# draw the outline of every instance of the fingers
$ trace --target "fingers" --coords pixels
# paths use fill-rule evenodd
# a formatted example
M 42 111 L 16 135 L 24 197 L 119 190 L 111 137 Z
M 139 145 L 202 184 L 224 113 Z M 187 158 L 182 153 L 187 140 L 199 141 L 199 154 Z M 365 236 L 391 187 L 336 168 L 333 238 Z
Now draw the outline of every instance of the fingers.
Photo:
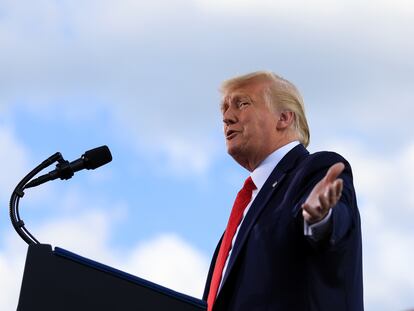
M 336 199 L 338 202 L 342 194 L 343 188 L 343 180 L 341 179 L 337 179 L 334 183 L 334 185 L 336 193 L 336 198 L 338 199 Z
M 325 217 L 326 213 L 320 206 L 313 207 L 309 205 L 309 204 L 305 202 L 302 206 L 302 214 L 304 218 L 307 222 L 311 224 L 317 222 L 321 220 Z
M 341 174 L 345 167 L 345 165 L 341 162 L 337 162 L 339 163 L 336 163 L 330 167 L 325 177 L 326 181 L 330 183 L 334 182 L 337 177 Z
M 328 205 L 332 207 L 338 202 L 341 196 L 343 187 L 343 183 L 342 179 L 337 179 L 330 185 L 327 191 L 328 203 L 329 201 Z
M 337 196 L 336 195 L 336 188 L 333 183 L 328 189 L 328 195 L 327 193 L 328 201 L 329 201 L 328 205 L 331 204 L 333 203 L 331 202 L 335 202 Z
M 310 215 L 303 205 L 302 206 L 302 214 L 305 221 L 309 224 L 311 224 L 315 222 L 314 220 L 313 222 L 314 217 Z
M 325 193 L 320 195 L 319 194 L 319 199 L 322 210 L 328 210 L 336 205 L 342 195 L 343 183 L 342 179 L 336 179 L 333 183 L 329 185 Z
M 316 222 L 319 217 L 320 216 L 316 214 L 313 208 L 311 208 L 309 204 L 305 203 L 303 204 L 302 205 L 302 214 L 304 218 L 305 221 L 311 224 L 315 222 Z

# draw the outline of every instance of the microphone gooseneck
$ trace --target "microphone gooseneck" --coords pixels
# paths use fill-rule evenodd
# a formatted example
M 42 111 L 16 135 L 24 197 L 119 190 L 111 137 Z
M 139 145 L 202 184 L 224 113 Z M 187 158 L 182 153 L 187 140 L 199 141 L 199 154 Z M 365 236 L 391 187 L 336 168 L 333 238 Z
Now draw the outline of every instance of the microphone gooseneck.
M 25 227 L 24 221 L 20 218 L 19 209 L 19 201 L 24 195 L 24 190 L 28 188 L 37 186 L 51 180 L 59 178 L 63 180 L 71 178 L 74 174 L 76 172 L 83 169 L 95 169 L 110 162 L 112 158 L 109 148 L 105 145 L 87 151 L 78 159 L 69 163 L 69 161 L 63 159 L 62 155 L 58 152 L 49 157 L 36 167 L 19 182 L 12 194 L 10 200 L 10 218 L 13 226 L 21 238 L 28 244 L 39 244 L 39 242 Z M 32 180 L 39 172 L 56 162 L 58 162 L 56 169 L 46 174 Z

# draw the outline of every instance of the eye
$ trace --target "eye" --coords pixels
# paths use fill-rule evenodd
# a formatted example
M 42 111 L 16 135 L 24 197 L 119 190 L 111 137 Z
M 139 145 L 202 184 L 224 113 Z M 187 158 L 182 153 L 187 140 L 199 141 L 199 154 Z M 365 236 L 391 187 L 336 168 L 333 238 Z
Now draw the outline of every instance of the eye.
M 244 107 L 249 105 L 251 103 L 246 100 L 241 100 L 237 102 L 237 107 L 240 109 Z

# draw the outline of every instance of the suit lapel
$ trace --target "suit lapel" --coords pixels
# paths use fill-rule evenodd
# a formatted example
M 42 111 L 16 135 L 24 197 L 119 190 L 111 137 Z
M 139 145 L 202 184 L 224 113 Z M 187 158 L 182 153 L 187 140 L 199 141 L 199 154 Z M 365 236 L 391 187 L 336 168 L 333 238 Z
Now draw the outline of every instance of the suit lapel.
M 274 169 L 257 195 L 243 221 L 233 248 L 225 274 L 223 277 L 222 286 L 223 287 L 228 277 L 231 272 L 237 258 L 254 224 L 269 200 L 281 185 L 288 171 L 295 167 L 297 160 L 309 152 L 300 144 L 299 144 L 286 154 Z

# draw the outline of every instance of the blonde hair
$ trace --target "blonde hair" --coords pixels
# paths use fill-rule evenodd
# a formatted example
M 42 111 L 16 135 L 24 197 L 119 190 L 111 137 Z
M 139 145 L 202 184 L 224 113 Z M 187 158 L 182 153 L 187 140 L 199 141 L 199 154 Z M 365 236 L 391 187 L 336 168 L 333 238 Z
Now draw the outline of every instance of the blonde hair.
M 287 110 L 292 112 L 295 114 L 293 125 L 298 140 L 306 147 L 309 145 L 310 137 L 309 127 L 306 119 L 303 99 L 298 90 L 291 82 L 269 71 L 258 71 L 233 78 L 223 82 L 220 89 L 221 93 L 224 94 L 232 90 L 254 83 L 264 83 L 265 85 L 262 95 L 266 104 L 274 111 L 280 111 Z

